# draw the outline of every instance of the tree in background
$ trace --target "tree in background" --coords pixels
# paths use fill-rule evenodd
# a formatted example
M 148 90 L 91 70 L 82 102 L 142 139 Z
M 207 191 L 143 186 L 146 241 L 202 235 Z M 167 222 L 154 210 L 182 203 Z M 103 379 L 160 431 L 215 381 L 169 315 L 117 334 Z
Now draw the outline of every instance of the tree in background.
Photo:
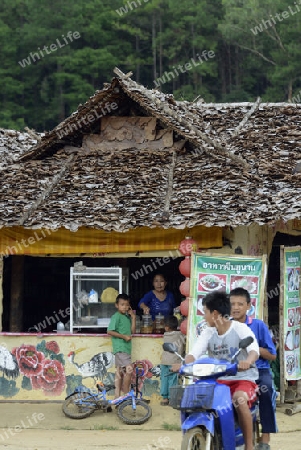
M 293 101 L 301 87 L 300 43 L 301 31 L 301 7 L 298 0 L 292 2 L 281 0 L 189 0 L 101 0 L 17 0 L 2 0 L 0 7 L 0 56 L 1 98 L 0 127 L 20 129 L 28 126 L 42 132 L 51 129 L 77 109 L 79 103 L 83 102 L 113 76 L 113 68 L 117 66 L 124 71 L 134 71 L 133 78 L 147 87 L 173 93 L 177 99 L 191 101 L 201 96 L 206 101 L 236 102 L 241 101 L 254 101 L 257 96 L 269 101 Z M 43 49 L 57 43 L 67 44 L 47 53 Z M 77 32 L 80 37 L 66 43 L 68 32 Z M 199 56 L 203 62 L 181 71 L 178 67 L 193 62 L 199 63 Z M 201 56 L 204 51 L 214 53 L 214 57 L 205 59 Z
M 225 15 L 219 27 L 226 42 L 231 45 L 231 50 L 235 52 L 234 61 L 234 71 L 235 87 L 239 89 L 242 85 L 244 79 L 248 80 L 246 88 L 249 92 L 253 92 L 254 86 L 254 81 L 259 84 L 258 94 L 262 95 L 264 99 L 271 101 L 291 101 L 294 87 L 298 88 L 300 84 L 301 69 L 300 62 L 301 51 L 299 43 L 301 36 L 301 5 L 296 2 L 289 2 L 282 0 L 267 0 L 263 2 L 258 0 L 223 0 Z M 236 64 L 239 56 L 242 64 Z

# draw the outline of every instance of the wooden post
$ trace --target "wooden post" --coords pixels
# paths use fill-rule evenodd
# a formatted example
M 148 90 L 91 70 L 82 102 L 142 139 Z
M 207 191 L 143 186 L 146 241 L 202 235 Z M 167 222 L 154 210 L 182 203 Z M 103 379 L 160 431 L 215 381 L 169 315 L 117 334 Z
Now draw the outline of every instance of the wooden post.
M 280 287 L 279 300 L 279 351 L 280 373 L 280 403 L 283 404 L 285 400 L 285 383 L 286 385 L 285 376 L 284 353 L 284 289 Z M 283 271 L 284 263 L 284 248 L 283 244 L 280 248 L 280 286 L 284 287 L 284 275 Z
M 20 256 L 12 256 L 11 282 L 11 288 L 10 311 L 10 332 L 21 332 L 23 327 L 23 301 L 24 279 L 24 255 Z
M 0 257 L 0 278 L 1 282 L 0 291 L 0 331 L 2 331 L 2 325 L 3 307 L 3 257 L 4 256 Z
M 267 288 L 267 256 L 268 255 L 264 254 L 262 256 L 262 272 L 261 274 L 264 279 L 264 285 L 262 290 L 260 291 L 263 292 L 262 298 L 263 300 L 262 305 L 263 303 L 263 320 L 267 325 L 268 323 L 268 307 Z

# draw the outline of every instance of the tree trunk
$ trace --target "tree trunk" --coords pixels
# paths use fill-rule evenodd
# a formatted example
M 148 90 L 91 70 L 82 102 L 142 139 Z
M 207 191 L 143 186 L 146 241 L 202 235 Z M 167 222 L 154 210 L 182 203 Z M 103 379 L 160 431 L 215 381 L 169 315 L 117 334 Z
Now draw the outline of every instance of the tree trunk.
M 163 55 L 162 38 L 162 19 L 161 14 L 160 12 L 159 21 L 159 31 L 160 35 L 159 52 L 159 67 L 160 77 L 162 76 L 163 72 Z
M 152 44 L 153 62 L 153 74 L 155 80 L 157 78 L 157 74 L 156 55 L 156 23 L 155 12 L 152 17 Z
M 136 35 L 136 55 L 138 59 L 140 61 L 140 50 L 139 46 L 140 40 L 139 42 L 139 37 L 140 36 Z M 139 62 L 136 65 L 136 80 L 139 84 L 140 82 L 140 62 Z
M 237 45 L 235 45 L 235 84 L 236 88 L 239 88 L 240 84 L 239 64 L 239 49 Z
M 292 92 L 293 88 L 293 86 L 292 88 L 293 83 L 291 78 L 288 83 L 288 102 L 291 102 L 292 100 Z
M 225 74 L 226 68 L 226 61 L 224 56 L 226 52 L 222 52 L 221 59 L 219 65 L 220 69 L 221 85 L 221 92 L 222 96 L 226 95 L 227 91 L 226 72 Z

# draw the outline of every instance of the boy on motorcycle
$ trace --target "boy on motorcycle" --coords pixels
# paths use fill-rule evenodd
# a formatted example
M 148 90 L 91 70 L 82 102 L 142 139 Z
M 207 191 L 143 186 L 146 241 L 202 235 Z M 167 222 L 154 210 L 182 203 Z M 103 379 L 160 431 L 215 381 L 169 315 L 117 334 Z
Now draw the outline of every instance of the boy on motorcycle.
M 208 353 L 209 357 L 231 361 L 232 357 L 239 348 L 239 342 L 250 335 L 254 340 L 247 348 L 242 350 L 237 358 L 239 371 L 236 376 L 232 376 L 222 377 L 218 379 L 218 383 L 224 383 L 230 387 L 233 405 L 236 409 L 240 426 L 244 437 L 245 445 L 245 450 L 253 450 L 253 438 L 252 417 L 249 409 L 256 398 L 258 371 L 254 364 L 259 356 L 259 349 L 257 341 L 254 334 L 247 325 L 234 321 L 230 321 L 231 306 L 229 296 L 224 292 L 213 292 L 205 296 L 202 302 L 205 319 L 208 325 L 200 335 L 185 359 L 185 363 L 191 363 L 198 359 L 204 354 Z
M 270 433 L 277 433 L 277 428 L 273 400 L 274 391 L 273 382 L 269 361 L 276 360 L 276 349 L 269 332 L 267 325 L 262 321 L 258 319 L 253 319 L 247 315 L 247 311 L 251 308 L 251 301 L 249 292 L 241 287 L 233 289 L 230 293 L 231 313 L 233 319 L 246 324 L 252 330 L 256 337 L 259 345 L 260 356 L 256 363 L 259 373 L 259 377 L 257 381 L 260 393 L 259 398 L 259 405 L 260 419 L 262 431 L 261 441 L 255 450 L 270 450 Z

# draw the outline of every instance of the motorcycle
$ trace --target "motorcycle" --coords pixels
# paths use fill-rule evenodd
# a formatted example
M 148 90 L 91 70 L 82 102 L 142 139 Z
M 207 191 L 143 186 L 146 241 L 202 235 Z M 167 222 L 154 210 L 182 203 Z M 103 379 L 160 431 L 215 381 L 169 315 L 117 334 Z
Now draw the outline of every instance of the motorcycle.
M 230 362 L 226 360 L 221 360 L 205 357 L 188 364 L 183 364 L 179 370 L 179 374 L 194 380 L 193 384 L 175 386 L 170 388 L 170 398 L 169 403 L 172 407 L 181 411 L 181 427 L 183 434 L 181 450 L 244 450 L 244 441 L 242 431 L 238 423 L 236 412 L 233 406 L 229 387 L 216 381 L 220 376 L 233 376 L 237 374 L 238 366 L 236 359 L 241 350 L 249 346 L 253 341 L 253 337 L 248 337 L 240 341 L 239 349 L 233 356 Z M 259 438 L 259 413 L 257 401 L 251 408 L 253 428 L 253 443 L 258 442 Z M 176 354 L 184 362 L 182 356 L 178 354 L 176 344 L 164 343 L 163 350 Z

